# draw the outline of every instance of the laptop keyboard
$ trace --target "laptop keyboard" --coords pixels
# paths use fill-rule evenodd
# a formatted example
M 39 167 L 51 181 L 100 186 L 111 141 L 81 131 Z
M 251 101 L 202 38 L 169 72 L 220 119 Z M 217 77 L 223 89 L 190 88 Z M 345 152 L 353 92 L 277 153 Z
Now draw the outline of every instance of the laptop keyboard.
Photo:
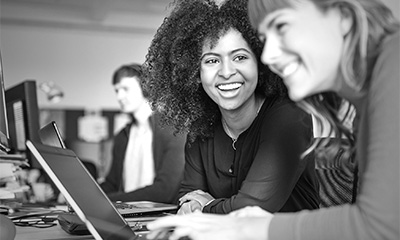
M 116 208 L 119 209 L 131 209 L 138 208 L 138 207 L 132 204 L 125 203 L 121 202 L 117 202 L 113 203 Z

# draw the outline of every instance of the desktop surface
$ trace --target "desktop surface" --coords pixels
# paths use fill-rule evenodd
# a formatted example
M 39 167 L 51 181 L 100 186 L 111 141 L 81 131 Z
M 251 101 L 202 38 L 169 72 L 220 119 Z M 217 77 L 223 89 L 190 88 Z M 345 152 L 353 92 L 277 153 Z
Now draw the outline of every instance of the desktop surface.
M 46 228 L 24 227 L 17 226 L 16 229 L 16 235 L 14 240 L 45 240 L 54 239 L 52 240 L 59 239 L 95 239 L 90 235 L 71 235 L 62 230 L 60 226 L 57 224 L 57 225 L 52 227 Z
M 13 221 L 16 226 L 16 234 L 14 240 L 47 240 L 54 239 L 52 240 L 65 239 L 96 239 L 90 234 L 85 234 L 81 235 L 71 234 L 65 231 L 62 227 L 59 221 L 58 215 L 69 214 L 67 211 L 67 206 L 62 205 L 58 205 L 55 207 L 46 208 L 42 206 L 36 207 L 32 206 L 17 210 L 17 208 L 15 213 L 6 216 L 13 220 Z M 147 229 L 145 227 L 148 222 L 158 218 L 156 217 L 142 217 L 130 217 L 125 219 L 130 227 L 135 233 L 138 236 L 137 239 L 144 240 L 146 239 Z M 33 226 L 20 226 L 19 222 L 35 221 L 32 219 L 44 219 L 47 218 L 53 218 L 53 221 L 49 221 L 49 226 L 31 224 Z

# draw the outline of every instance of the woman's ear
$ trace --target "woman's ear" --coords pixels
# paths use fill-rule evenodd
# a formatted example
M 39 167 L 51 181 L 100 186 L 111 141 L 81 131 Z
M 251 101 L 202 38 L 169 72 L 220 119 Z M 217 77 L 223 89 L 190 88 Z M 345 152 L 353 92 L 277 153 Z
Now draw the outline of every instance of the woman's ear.
M 342 6 L 341 8 L 340 6 L 341 18 L 341 28 L 342 36 L 346 36 L 350 31 L 352 27 L 354 22 L 353 17 L 352 11 L 346 6 Z

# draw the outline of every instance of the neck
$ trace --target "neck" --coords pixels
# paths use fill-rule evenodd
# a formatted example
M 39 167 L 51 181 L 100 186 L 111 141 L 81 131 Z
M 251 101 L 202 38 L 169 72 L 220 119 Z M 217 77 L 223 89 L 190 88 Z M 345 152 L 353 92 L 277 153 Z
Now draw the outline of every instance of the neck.
M 266 98 L 262 98 L 254 96 L 252 100 L 245 104 L 239 109 L 231 110 L 221 110 L 221 117 L 225 132 L 233 139 L 237 139 L 240 134 L 249 128 L 252 123 L 256 117 L 265 99 Z
M 137 110 L 133 114 L 139 125 L 140 124 L 147 122 L 147 121 L 149 117 L 152 113 L 151 107 L 149 105 L 146 101 L 143 101 L 143 102 Z

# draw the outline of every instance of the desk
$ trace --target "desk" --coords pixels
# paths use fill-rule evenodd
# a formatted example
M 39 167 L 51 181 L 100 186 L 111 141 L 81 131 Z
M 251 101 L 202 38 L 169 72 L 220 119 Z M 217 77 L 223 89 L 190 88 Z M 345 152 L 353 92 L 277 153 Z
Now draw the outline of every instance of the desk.
M 67 233 L 62 229 L 61 228 L 59 224 L 57 222 L 57 225 L 52 227 L 47 228 L 25 227 L 21 227 L 17 226 L 16 229 L 16 235 L 14 240 L 44 240 L 75 239 L 95 239 L 90 235 L 71 235 Z
M 16 233 L 15 240 L 40 240 L 61 239 L 95 239 L 90 235 L 71 235 L 64 231 L 61 227 L 57 220 L 53 222 L 57 225 L 46 228 L 41 228 L 30 226 L 16 226 Z M 28 207 L 19 212 L 9 215 L 14 217 L 20 215 L 39 214 L 43 214 L 50 213 L 50 215 L 57 215 L 57 213 L 52 214 L 49 212 L 59 210 L 64 211 L 68 210 L 66 206 L 59 206 L 54 209 L 43 208 L 39 207 Z M 35 218 L 34 216 L 31 217 Z
M 89 239 L 93 240 L 92 235 L 73 235 L 69 234 L 62 229 L 58 221 L 55 221 L 56 224 L 57 225 L 45 228 L 41 228 L 30 226 L 16 226 L 16 235 L 14 240 L 55 240 L 66 239 L 64 240 L 70 239 L 74 240 L 75 239 Z M 145 217 L 141 217 L 125 218 L 125 219 L 129 225 L 136 234 L 140 236 L 147 234 L 147 229 L 142 229 L 142 226 L 148 222 L 157 218 L 157 216 L 151 216 L 147 217 L 143 216 Z M 31 213 L 36 213 L 35 211 Z
M 56 222 L 57 225 L 51 227 L 45 228 L 40 228 L 28 226 L 20 227 L 22 226 L 16 226 L 16 235 L 14 239 L 15 240 L 66 240 L 73 239 L 71 240 L 80 239 L 88 239 L 93 240 L 92 235 L 73 235 L 69 234 L 63 230 L 58 222 Z M 144 223 L 148 221 L 140 221 L 139 218 L 132 218 L 130 219 L 126 219 L 128 223 L 132 228 L 137 222 Z M 147 231 L 140 231 L 135 231 L 135 233 L 140 236 L 146 235 Z

